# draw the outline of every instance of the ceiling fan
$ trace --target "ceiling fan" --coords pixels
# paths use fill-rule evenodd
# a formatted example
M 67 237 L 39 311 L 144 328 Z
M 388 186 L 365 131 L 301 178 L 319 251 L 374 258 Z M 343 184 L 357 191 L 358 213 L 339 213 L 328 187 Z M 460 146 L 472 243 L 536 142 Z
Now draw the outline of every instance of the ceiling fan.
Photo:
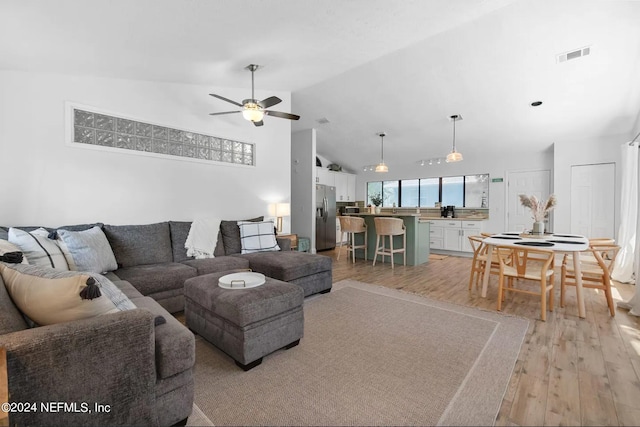
M 266 115 L 293 120 L 298 120 L 301 116 L 267 109 L 283 101 L 276 96 L 272 96 L 260 101 L 255 99 L 254 90 L 254 73 L 260 66 L 255 64 L 251 64 L 244 68 L 251 71 L 251 76 L 252 90 L 250 99 L 245 99 L 240 103 L 216 94 L 209 94 L 212 96 L 235 105 L 242 108 L 242 110 L 230 111 L 214 113 L 210 113 L 210 115 L 220 115 L 237 113 L 241 112 L 244 118 L 252 122 L 256 126 L 263 126 L 263 116 Z

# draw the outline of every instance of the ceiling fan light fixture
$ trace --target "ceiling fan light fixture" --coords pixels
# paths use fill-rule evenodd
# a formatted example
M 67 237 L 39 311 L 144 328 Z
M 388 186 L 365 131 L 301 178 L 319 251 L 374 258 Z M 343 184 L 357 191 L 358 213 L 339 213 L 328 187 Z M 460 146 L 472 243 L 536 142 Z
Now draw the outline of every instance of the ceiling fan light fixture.
M 264 111 L 255 103 L 250 102 L 245 104 L 242 113 L 243 117 L 247 120 L 254 122 L 259 122 L 263 120 L 264 116 Z

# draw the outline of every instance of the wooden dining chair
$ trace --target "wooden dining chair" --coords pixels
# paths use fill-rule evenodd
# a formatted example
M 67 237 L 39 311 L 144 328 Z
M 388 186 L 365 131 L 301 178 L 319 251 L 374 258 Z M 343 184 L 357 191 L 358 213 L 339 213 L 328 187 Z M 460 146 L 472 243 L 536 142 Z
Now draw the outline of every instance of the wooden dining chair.
M 611 317 L 615 317 L 615 307 L 612 296 L 610 275 L 617 255 L 621 246 L 613 245 L 604 245 L 594 244 L 587 250 L 580 253 L 580 267 L 582 274 L 582 282 L 583 288 L 601 289 L 605 296 Z M 575 272 L 572 258 L 565 256 L 561 268 L 561 282 L 560 305 L 563 308 L 565 304 L 565 286 L 575 286 Z
M 554 290 L 554 271 L 552 267 L 554 256 L 554 252 L 549 250 L 533 249 L 526 248 L 520 249 L 513 249 L 512 247 L 498 246 L 499 274 L 499 286 L 498 293 L 497 310 L 501 311 L 503 300 L 507 292 L 515 292 L 539 296 L 541 300 L 541 320 L 546 321 L 547 301 L 547 293 L 549 301 L 548 305 L 549 311 L 553 311 Z M 514 279 L 521 279 L 529 281 L 534 281 L 539 283 L 539 290 L 535 291 L 528 289 L 514 287 Z M 510 259 L 506 256 L 510 251 Z
M 468 236 L 469 242 L 473 252 L 472 264 L 470 273 L 469 288 L 467 289 L 471 290 L 475 278 L 475 284 L 477 289 L 485 273 L 487 260 L 488 260 L 488 246 L 483 241 L 486 237 L 482 235 L 477 236 Z M 499 263 L 497 256 L 493 256 L 489 274 L 499 275 Z

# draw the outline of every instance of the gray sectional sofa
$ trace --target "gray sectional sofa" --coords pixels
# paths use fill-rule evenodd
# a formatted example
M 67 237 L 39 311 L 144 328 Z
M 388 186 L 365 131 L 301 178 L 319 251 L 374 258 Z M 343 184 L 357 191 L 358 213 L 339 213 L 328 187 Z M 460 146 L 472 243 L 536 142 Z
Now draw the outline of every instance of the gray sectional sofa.
M 118 269 L 105 275 L 133 301 L 138 309 L 100 316 L 89 319 L 33 328 L 29 328 L 7 293 L 0 275 L 0 346 L 7 349 L 9 385 L 12 402 L 85 402 L 110 404 L 113 410 L 107 413 L 39 412 L 11 414 L 11 425 L 171 425 L 185 421 L 192 411 L 194 387 L 193 368 L 195 361 L 195 347 L 193 334 L 170 314 L 184 310 L 184 281 L 205 274 L 249 268 L 276 279 L 297 284 L 304 290 L 305 296 L 330 290 L 332 282 L 331 259 L 325 256 L 289 251 L 289 240 L 278 240 L 282 251 L 248 254 L 226 253 L 223 239 L 219 236 L 215 259 L 194 259 L 187 256 L 184 246 L 191 223 L 170 221 L 145 225 L 100 225 L 108 239 L 118 264 Z M 58 227 L 81 231 L 97 224 Z M 0 227 L 0 239 L 7 239 L 8 227 Z M 157 324 L 158 315 L 166 319 L 165 323 Z M 38 227 L 18 227 L 28 231 Z

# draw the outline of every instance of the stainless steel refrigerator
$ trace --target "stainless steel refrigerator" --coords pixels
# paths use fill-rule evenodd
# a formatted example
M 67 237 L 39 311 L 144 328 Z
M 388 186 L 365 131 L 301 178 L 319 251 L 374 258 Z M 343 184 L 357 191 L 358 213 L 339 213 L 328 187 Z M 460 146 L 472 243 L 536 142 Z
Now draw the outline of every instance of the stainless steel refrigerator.
M 336 187 L 318 184 L 316 186 L 316 251 L 326 250 L 335 248 L 336 244 Z

